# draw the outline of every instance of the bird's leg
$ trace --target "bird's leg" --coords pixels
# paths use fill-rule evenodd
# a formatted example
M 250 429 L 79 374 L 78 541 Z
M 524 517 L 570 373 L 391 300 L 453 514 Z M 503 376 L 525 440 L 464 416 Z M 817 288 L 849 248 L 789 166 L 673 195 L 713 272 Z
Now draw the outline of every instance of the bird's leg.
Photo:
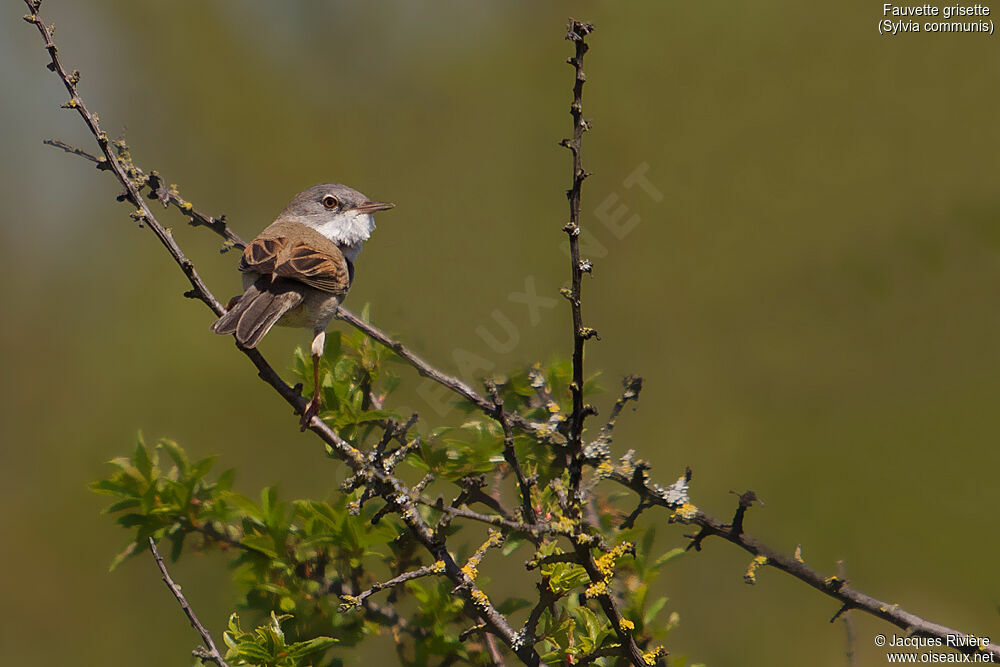
M 313 416 L 317 414 L 322 403 L 319 373 L 319 365 L 323 352 L 325 344 L 325 330 L 318 330 L 315 333 L 311 348 L 313 365 L 314 383 L 314 390 L 312 398 L 306 406 L 302 414 L 300 422 L 301 429 L 304 431 L 307 427 Z

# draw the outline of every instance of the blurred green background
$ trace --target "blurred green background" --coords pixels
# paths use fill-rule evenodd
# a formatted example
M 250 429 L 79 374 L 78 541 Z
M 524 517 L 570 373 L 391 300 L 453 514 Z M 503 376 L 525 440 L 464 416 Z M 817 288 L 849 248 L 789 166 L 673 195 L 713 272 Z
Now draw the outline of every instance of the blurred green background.
M 831 574 L 840 558 L 861 590 L 966 631 L 1000 638 L 997 506 L 1000 364 L 1000 236 L 998 51 L 993 37 L 957 34 L 880 37 L 880 6 L 869 3 L 510 3 L 154 2 L 45 0 L 65 64 L 83 71 L 82 94 L 112 136 L 124 132 L 141 167 L 157 169 L 203 210 L 224 214 L 246 238 L 265 226 L 295 192 L 320 181 L 341 181 L 399 207 L 378 217 L 378 229 L 361 258 L 348 307 L 371 302 L 373 320 L 449 371 L 469 352 L 503 369 L 569 352 L 569 315 L 562 300 L 533 323 L 525 306 L 510 299 L 531 277 L 538 293 L 554 297 L 569 271 L 561 250 L 570 156 L 555 143 L 569 131 L 570 45 L 561 39 L 568 14 L 597 23 L 587 64 L 585 166 L 596 173 L 585 185 L 583 208 L 596 275 L 585 283 L 585 319 L 604 339 L 588 348 L 588 368 L 604 370 L 605 413 L 622 374 L 636 371 L 648 380 L 637 410 L 619 421 L 618 454 L 633 446 L 655 463 L 654 476 L 667 483 L 691 465 L 694 502 L 722 516 L 732 513 L 735 490 L 754 489 L 768 504 L 749 513 L 748 530 L 788 553 L 801 543 L 808 563 Z M 176 439 L 195 456 L 220 454 L 220 468 L 239 466 L 237 488 L 247 493 L 276 482 L 285 498 L 328 495 L 338 472 L 317 463 L 317 446 L 229 341 L 209 334 L 210 312 L 181 296 L 187 282 L 148 232 L 131 223 L 112 177 L 40 143 L 51 136 L 94 149 L 77 115 L 57 108 L 66 98 L 19 3 L 8 3 L 0 26 L 3 150 L 0 160 L 3 394 L 0 403 L 3 607 L 0 663 L 185 665 L 196 637 L 145 556 L 108 575 L 106 566 L 128 536 L 98 512 L 104 503 L 85 484 L 107 473 L 104 460 L 131 451 L 136 431 Z M 788 576 L 764 569 L 755 588 L 741 582 L 749 556 L 718 540 L 671 565 L 658 583 L 682 618 L 668 649 L 712 665 L 844 665 L 844 629 L 827 622 L 837 605 Z M 217 639 L 236 597 L 221 556 L 183 558 L 173 572 Z M 222 300 L 237 291 L 236 254 L 218 255 L 216 237 L 167 211 L 162 216 Z M 281 329 L 262 345 L 274 364 L 287 370 L 304 333 Z M 890 626 L 857 616 L 861 664 L 882 664 L 871 638 Z M 600 219 L 622 205 L 639 223 L 620 239 Z M 496 317 L 513 323 L 517 339 L 497 353 L 476 330 L 507 338 Z M 439 419 L 416 391 L 420 378 L 404 369 L 413 408 Z M 661 548 L 683 543 L 683 527 L 662 527 Z M 385 639 L 351 660 L 392 655 Z M 624 185 L 641 168 L 653 188 Z

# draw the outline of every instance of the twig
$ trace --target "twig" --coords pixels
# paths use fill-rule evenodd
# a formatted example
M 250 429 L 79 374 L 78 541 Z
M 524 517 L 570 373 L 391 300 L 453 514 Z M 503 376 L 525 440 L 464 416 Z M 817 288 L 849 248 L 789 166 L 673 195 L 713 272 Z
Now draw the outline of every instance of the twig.
M 522 517 L 525 522 L 531 524 L 537 523 L 537 519 L 531 499 L 531 486 L 524 476 L 514 447 L 514 438 L 510 423 L 503 408 L 503 403 L 495 383 L 491 381 L 487 383 L 487 388 L 494 405 L 494 417 L 500 425 L 504 434 L 504 446 L 503 457 L 514 473 L 518 486 L 521 499 L 521 507 Z
M 480 631 L 483 636 L 485 645 L 493 663 L 494 667 L 506 667 L 506 663 L 494 636 L 482 629 Z
M 385 582 L 377 582 L 357 595 L 342 594 L 338 595 L 345 601 L 341 606 L 341 611 L 346 611 L 352 608 L 361 607 L 367 598 L 375 593 L 415 579 L 443 573 L 444 563 L 435 563 L 409 572 L 405 572 Z
M 147 198 L 160 201 L 164 207 L 172 205 L 189 218 L 189 224 L 193 226 L 204 226 L 221 236 L 226 242 L 223 252 L 235 247 L 241 249 L 246 247 L 246 242 L 227 224 L 225 215 L 217 217 L 206 214 L 196 209 L 192 203 L 181 197 L 175 186 L 166 186 L 157 171 L 153 170 L 148 175 L 133 163 L 129 164 L 134 170 L 133 179 L 149 190 Z M 84 150 L 56 139 L 45 139 L 43 143 L 60 149 L 68 153 L 76 155 L 95 163 L 99 169 L 107 170 L 111 168 L 107 158 L 96 156 Z
M 539 600 L 533 608 L 521 631 L 521 636 L 524 636 L 526 642 L 533 644 L 536 640 L 536 636 L 537 626 L 542 614 L 546 609 L 550 609 L 562 596 L 561 594 L 553 591 L 550 585 L 550 577 L 544 575 L 541 580 L 537 585 L 539 592 Z
M 596 597 L 605 615 L 611 623 L 612 627 L 618 638 L 623 656 L 632 664 L 638 666 L 643 666 L 647 664 L 642 651 L 637 644 L 633 635 L 627 626 L 615 600 L 610 591 L 605 584 L 603 592 L 599 592 Z M 605 583 L 607 575 L 599 569 L 590 549 L 584 545 L 577 545 L 576 550 L 578 561 L 584 568 L 593 586 L 598 586 Z
M 154 540 L 151 536 L 148 540 L 150 550 L 162 575 L 162 579 L 177 600 L 192 625 L 199 634 L 208 652 L 196 652 L 203 662 L 207 660 L 215 663 L 220 667 L 229 667 L 218 650 L 213 639 L 210 634 L 201 623 L 183 594 L 180 587 L 173 581 L 157 548 Z
M 579 251 L 581 187 L 584 181 L 590 174 L 583 169 L 581 151 L 583 134 L 589 127 L 588 121 L 583 119 L 582 102 L 582 90 L 586 77 L 583 71 L 583 58 L 589 47 L 585 41 L 586 36 L 593 31 L 594 26 L 570 18 L 566 39 L 575 42 L 575 55 L 567 60 L 575 69 L 571 114 L 573 122 L 573 137 L 559 142 L 572 152 L 572 186 L 567 192 L 569 207 L 569 221 L 562 229 L 568 234 L 571 259 L 571 287 L 562 292 L 571 304 L 573 335 L 573 380 L 570 386 L 572 397 L 572 409 L 567 437 L 570 459 L 571 490 L 575 493 L 579 485 L 581 473 L 580 454 L 583 425 L 586 414 L 583 398 L 584 370 L 583 365 L 584 342 L 598 333 L 594 330 L 583 325 L 581 306 L 582 274 L 591 270 L 590 260 L 582 260 Z
M 424 360 L 400 341 L 391 337 L 377 327 L 359 317 L 347 309 L 342 307 L 337 312 L 337 317 L 363 332 L 369 337 L 390 349 L 416 369 L 419 375 L 427 377 L 458 394 L 475 405 L 487 415 L 492 416 L 495 410 L 493 402 L 480 394 L 464 381 L 441 371 Z M 534 433 L 545 432 L 544 425 L 533 422 L 515 413 L 504 412 L 505 418 L 512 424 L 528 432 Z
M 551 536 L 558 536 L 571 537 L 575 534 L 572 530 L 560 528 L 550 523 L 543 523 L 531 524 L 510 520 L 498 515 L 485 514 L 459 507 L 448 506 L 439 500 L 434 501 L 427 498 L 418 496 L 416 502 L 455 517 L 464 518 L 511 531 L 525 533 L 534 537 Z
M 600 648 L 582 657 L 576 664 L 581 665 L 588 665 L 593 663 L 602 658 L 613 657 L 622 655 L 622 651 L 621 647 L 603 647 L 605 648 Z

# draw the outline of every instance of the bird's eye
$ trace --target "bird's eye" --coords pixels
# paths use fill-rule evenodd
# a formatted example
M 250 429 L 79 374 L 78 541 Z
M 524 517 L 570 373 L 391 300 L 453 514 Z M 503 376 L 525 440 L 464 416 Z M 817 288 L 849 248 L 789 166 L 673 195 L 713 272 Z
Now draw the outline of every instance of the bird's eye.
M 337 207 L 339 203 L 338 199 L 331 195 L 326 195 L 321 200 L 323 205 L 328 209 L 333 209 Z

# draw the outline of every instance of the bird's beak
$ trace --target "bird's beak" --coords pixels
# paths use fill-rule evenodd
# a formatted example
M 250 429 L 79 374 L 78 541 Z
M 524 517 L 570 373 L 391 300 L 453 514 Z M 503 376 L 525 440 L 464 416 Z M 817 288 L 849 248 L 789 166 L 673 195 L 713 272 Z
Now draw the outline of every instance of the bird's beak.
M 358 211 L 369 214 L 394 208 L 395 204 L 390 202 L 366 201 L 356 207 Z

